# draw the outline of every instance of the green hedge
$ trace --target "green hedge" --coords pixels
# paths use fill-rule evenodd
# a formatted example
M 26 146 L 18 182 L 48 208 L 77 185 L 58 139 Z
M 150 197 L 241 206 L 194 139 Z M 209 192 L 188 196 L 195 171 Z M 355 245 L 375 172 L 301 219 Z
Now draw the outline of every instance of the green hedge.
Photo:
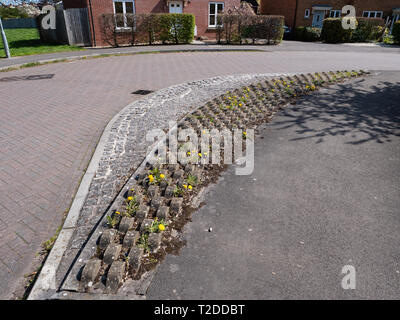
M 398 44 L 400 44 L 400 20 L 396 22 L 393 27 L 392 33 L 394 42 Z
M 308 42 L 319 41 L 321 36 L 321 29 L 317 28 L 307 27 L 297 27 L 295 30 L 294 34 L 295 40 L 300 41 Z
M 190 43 L 194 39 L 195 19 L 194 15 L 190 14 L 162 14 L 160 17 L 160 22 L 161 32 L 160 37 L 163 42 L 173 42 L 177 44 L 180 43 Z
M 379 18 L 375 19 L 359 17 L 357 19 L 356 29 L 344 29 L 342 26 L 342 19 L 338 18 L 329 18 L 324 20 L 321 36 L 322 41 L 329 43 L 359 42 L 376 41 L 382 38 L 384 31 L 384 20 Z
M 361 18 L 357 18 L 358 24 L 356 30 L 353 31 L 351 40 L 354 42 L 360 42 L 375 41 L 382 37 L 383 33 L 384 20 L 377 18 L 373 19 L 369 18 L 363 18 L 359 17 Z
M 321 33 L 321 40 L 327 43 L 338 43 L 351 42 L 353 31 L 352 29 L 344 29 L 342 26 L 342 19 L 338 18 L 328 18 L 323 21 L 323 25 Z
M 103 39 L 112 46 L 118 46 L 120 42 L 126 43 L 129 39 L 132 46 L 138 42 L 152 44 L 156 42 L 169 43 L 189 43 L 194 39 L 195 19 L 194 15 L 190 14 L 129 14 L 125 15 L 117 14 L 103 14 L 101 17 L 101 31 Z M 124 20 L 126 24 L 126 28 L 122 29 L 116 27 L 124 24 Z

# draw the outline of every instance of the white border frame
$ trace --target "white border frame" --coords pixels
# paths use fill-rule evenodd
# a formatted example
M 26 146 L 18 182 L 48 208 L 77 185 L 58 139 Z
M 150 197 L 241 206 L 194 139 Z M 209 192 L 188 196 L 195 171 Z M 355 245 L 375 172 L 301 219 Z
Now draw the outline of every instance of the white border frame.
M 341 10 L 330 10 L 329 13 L 329 18 L 340 18 L 341 16 Z M 334 12 L 334 15 L 335 16 L 331 17 L 331 13 Z M 338 12 L 338 16 L 336 16 L 337 14 Z
M 113 11 L 115 15 L 116 13 L 115 6 L 115 2 L 122 2 L 123 13 L 125 19 L 126 12 L 126 3 L 128 2 L 133 4 L 133 10 L 132 14 L 135 14 L 136 10 L 135 5 L 135 0 L 113 0 Z M 124 18 L 124 27 L 120 27 L 116 26 L 116 30 L 130 30 L 131 28 L 127 26 L 126 22 L 126 18 L 125 20 Z
M 212 1 L 208 2 L 208 28 L 216 28 L 218 27 L 217 23 L 218 15 L 218 4 L 222 4 L 223 6 L 223 11 L 225 8 L 225 3 L 220 1 Z M 215 25 L 210 25 L 210 6 L 211 4 L 215 4 L 216 8 L 215 6 Z
M 363 13 L 362 17 L 367 18 L 383 18 L 383 11 L 373 11 L 375 10 L 369 11 L 371 10 L 365 10 L 364 12 L 363 10 Z M 365 17 L 364 15 L 367 11 L 368 13 L 368 17 Z M 379 13 L 382 15 L 379 17 L 375 16 Z M 371 13 L 374 13 L 374 17 L 371 17 Z

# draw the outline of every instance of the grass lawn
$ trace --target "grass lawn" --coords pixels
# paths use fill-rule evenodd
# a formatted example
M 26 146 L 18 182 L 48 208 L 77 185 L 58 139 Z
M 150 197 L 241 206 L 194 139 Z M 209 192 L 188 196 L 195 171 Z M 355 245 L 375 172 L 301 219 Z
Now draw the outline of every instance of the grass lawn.
M 39 54 L 56 52 L 73 51 L 82 50 L 82 48 L 73 46 L 56 44 L 46 43 L 42 43 L 40 39 L 38 30 L 34 28 L 24 29 L 5 29 L 6 36 L 8 41 L 11 57 L 19 56 Z M 0 38 L 0 58 L 6 57 L 4 50 L 4 46 L 2 41 Z

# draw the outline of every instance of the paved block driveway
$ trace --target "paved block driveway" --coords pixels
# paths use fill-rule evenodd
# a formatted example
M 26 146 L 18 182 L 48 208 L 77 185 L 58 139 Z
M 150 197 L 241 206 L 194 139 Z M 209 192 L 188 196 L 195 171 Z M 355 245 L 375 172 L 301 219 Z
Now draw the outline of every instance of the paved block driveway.
M 285 72 L 299 72 L 350 69 L 400 70 L 399 54 L 381 51 L 365 52 L 355 49 L 359 52 L 296 51 L 286 52 L 214 52 L 154 54 L 113 57 L 48 65 L 0 74 L 0 291 L 0 298 L 10 298 L 17 287 L 21 287 L 22 276 L 32 270 L 35 253 L 40 249 L 41 242 L 51 237 L 62 220 L 63 213 L 69 206 L 100 135 L 107 122 L 121 109 L 138 97 L 130 93 L 141 88 L 154 90 L 176 84 L 215 76 L 248 73 Z

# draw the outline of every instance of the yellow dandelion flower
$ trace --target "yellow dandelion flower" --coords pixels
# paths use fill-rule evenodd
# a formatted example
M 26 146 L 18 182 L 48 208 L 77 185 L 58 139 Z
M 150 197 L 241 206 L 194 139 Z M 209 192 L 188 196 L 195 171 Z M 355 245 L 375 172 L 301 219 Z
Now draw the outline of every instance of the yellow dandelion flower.
M 153 175 L 149 175 L 148 177 L 150 182 L 153 182 L 154 178 L 154 176 Z
M 189 151 L 188 150 L 187 155 L 191 155 L 191 152 Z
M 183 185 L 183 186 L 186 190 L 188 186 L 187 185 Z
M 198 156 L 201 157 L 202 157 L 202 153 L 198 153 Z
M 240 107 L 243 105 L 240 103 L 239 106 Z
M 127 197 L 128 202 L 129 201 L 132 201 L 134 199 L 132 198 L 134 197 L 131 196 Z
M 158 228 L 160 231 L 164 231 L 165 230 L 165 226 L 163 224 L 159 224 L 158 227 Z
M 188 187 L 189 190 L 192 190 L 192 186 L 190 184 Z
M 164 174 L 160 174 L 160 178 L 163 179 L 165 178 L 165 175 Z
M 246 137 L 247 133 L 248 132 L 243 132 L 243 136 L 244 134 Z
M 118 211 L 116 211 L 115 214 L 120 215 L 120 212 Z

